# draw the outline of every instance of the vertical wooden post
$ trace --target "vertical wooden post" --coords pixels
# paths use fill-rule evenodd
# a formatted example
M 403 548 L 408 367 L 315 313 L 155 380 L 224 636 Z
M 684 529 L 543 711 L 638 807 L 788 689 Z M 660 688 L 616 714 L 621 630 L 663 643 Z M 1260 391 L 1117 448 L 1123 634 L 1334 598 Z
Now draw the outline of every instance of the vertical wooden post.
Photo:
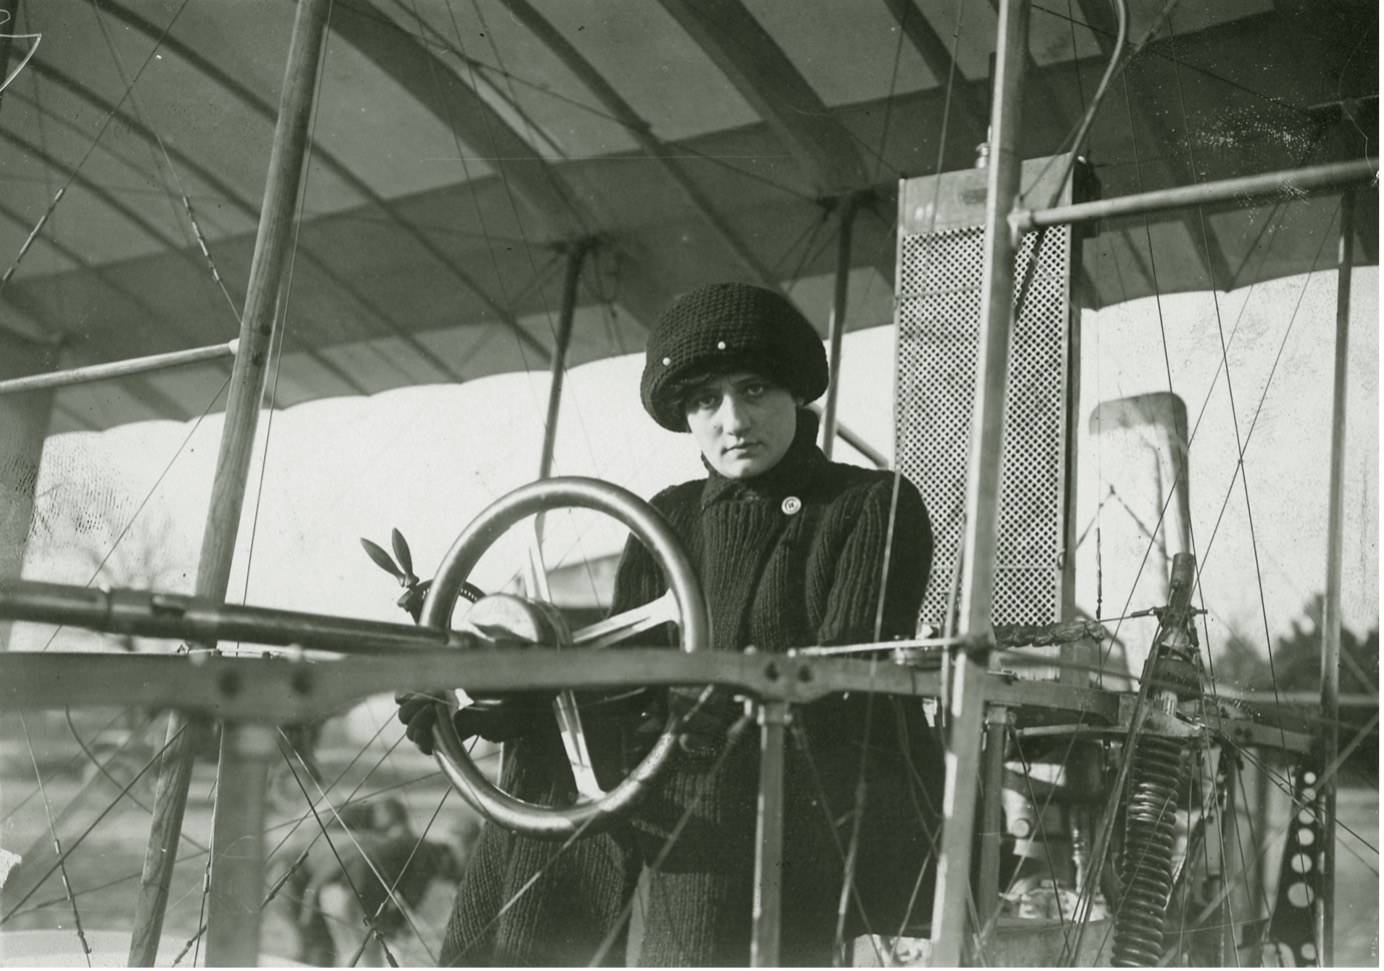
M 842 353 L 842 343 L 846 320 L 847 302 L 852 251 L 852 234 L 854 217 L 861 203 L 861 196 L 857 193 L 850 193 L 839 200 L 837 263 L 834 284 L 834 299 L 829 325 L 829 381 L 823 412 L 821 449 L 827 458 L 831 458 L 837 430 L 837 404 L 840 382 L 840 365 Z
M 210 967 L 250 967 L 258 964 L 263 888 L 265 806 L 269 763 L 278 755 L 274 727 L 255 724 L 227 723 L 223 727 L 220 752 L 220 771 L 213 836 L 214 856 L 208 922 L 206 965 Z
M 574 321 L 581 272 L 585 257 L 595 244 L 595 239 L 587 238 L 573 241 L 567 248 L 567 259 L 560 313 L 552 362 L 549 397 L 540 465 L 539 479 L 550 478 L 555 446 L 557 429 L 569 347 Z
M 301 184 L 311 116 L 330 0 L 300 0 L 296 13 L 239 338 L 239 347 L 231 378 L 210 507 L 204 532 L 195 595 L 221 601 L 225 598 L 243 504 L 245 488 L 275 330 L 281 280 L 292 235 L 293 219 Z M 175 713 L 169 724 L 169 739 L 177 738 L 161 760 L 150 839 L 145 859 L 129 959 L 130 966 L 153 966 L 156 957 L 195 753 L 206 733 L 201 721 Z
M 753 968 L 778 966 L 781 940 L 785 736 L 790 713 L 788 703 L 770 700 L 761 706 L 759 716 L 761 729 L 760 782 L 758 802 L 752 942 L 750 963 Z
M 1322 626 L 1321 685 L 1322 729 L 1319 771 L 1328 771 L 1335 765 L 1339 748 L 1339 689 L 1345 440 L 1349 345 L 1350 294 L 1353 254 L 1355 191 L 1349 188 L 1342 196 L 1338 265 L 1337 318 L 1335 342 L 1336 355 L 1333 385 L 1327 561 Z M 1323 814 L 1321 893 L 1314 908 L 1314 921 L 1317 925 L 1321 967 L 1334 965 L 1334 900 L 1337 772 L 1320 780 L 1319 796 Z
M 961 635 L 970 642 L 956 658 L 950 702 L 951 723 L 943 800 L 943 829 L 932 924 L 932 962 L 938 966 L 959 966 L 969 934 L 968 906 L 977 777 L 984 717 L 984 683 L 994 636 L 992 618 L 1003 429 L 1010 342 L 1014 316 L 1013 294 L 1016 247 L 1007 219 L 1018 193 L 1021 161 L 1018 151 L 1024 67 L 1026 63 L 1029 7 L 1026 0 L 1000 0 L 983 249 L 984 268 L 977 361 L 977 394 L 973 413 L 962 556 L 964 565 L 959 604 Z

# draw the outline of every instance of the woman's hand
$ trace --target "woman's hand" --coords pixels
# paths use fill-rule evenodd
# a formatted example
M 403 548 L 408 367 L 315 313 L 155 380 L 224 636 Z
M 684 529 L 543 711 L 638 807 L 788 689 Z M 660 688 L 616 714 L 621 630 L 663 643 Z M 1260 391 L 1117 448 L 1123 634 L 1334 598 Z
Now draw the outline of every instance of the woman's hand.
M 491 742 L 505 742 L 536 729 L 551 719 L 551 700 L 545 696 L 527 693 L 479 699 L 455 712 L 452 720 L 458 736 L 463 742 L 473 737 L 479 737 Z M 398 718 L 406 726 L 405 735 L 425 755 L 433 754 L 433 731 L 436 721 L 436 704 L 450 700 L 447 691 L 419 692 L 399 691 L 395 696 L 395 703 L 399 705 Z
M 436 704 L 447 700 L 445 692 L 411 692 L 402 690 L 396 693 L 394 700 L 399 707 L 397 717 L 405 726 L 405 735 L 424 755 L 433 754 L 433 730 L 436 720 Z

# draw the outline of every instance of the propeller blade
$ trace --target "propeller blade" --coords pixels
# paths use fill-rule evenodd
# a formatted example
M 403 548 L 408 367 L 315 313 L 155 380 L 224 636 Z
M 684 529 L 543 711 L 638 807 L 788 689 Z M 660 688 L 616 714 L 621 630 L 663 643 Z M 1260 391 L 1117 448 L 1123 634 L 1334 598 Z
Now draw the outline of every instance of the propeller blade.
M 399 563 L 405 572 L 409 574 L 413 574 L 411 552 L 405 538 L 398 529 L 394 528 L 392 532 L 392 544 Z
M 374 563 L 398 579 L 403 579 L 403 575 L 395 564 L 393 560 L 380 546 L 365 538 L 361 538 L 360 541 L 365 551 Z

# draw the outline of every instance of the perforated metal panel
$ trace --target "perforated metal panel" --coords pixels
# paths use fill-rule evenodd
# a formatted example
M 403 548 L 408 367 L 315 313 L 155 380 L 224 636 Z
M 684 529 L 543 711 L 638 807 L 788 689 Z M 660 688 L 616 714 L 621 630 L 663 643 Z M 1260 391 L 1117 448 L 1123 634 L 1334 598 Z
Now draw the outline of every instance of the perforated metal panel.
M 895 447 L 900 469 L 919 487 L 932 515 L 935 545 L 933 573 L 922 612 L 923 623 L 941 625 L 951 596 L 962 537 L 971 417 L 974 405 L 982 275 L 982 230 L 978 225 L 956 226 L 958 210 L 972 209 L 977 224 L 983 213 L 983 191 L 977 208 L 974 187 L 977 173 L 952 174 L 971 188 L 951 186 L 950 207 L 939 219 L 934 208 L 926 220 L 916 218 L 942 198 L 934 179 L 918 180 L 928 191 L 901 192 L 901 206 L 931 200 L 902 219 L 897 281 L 898 398 Z M 1068 534 L 1069 343 L 1073 336 L 1070 293 L 1073 253 L 1069 228 L 1047 230 L 1035 254 L 1036 233 L 1024 237 L 1016 262 L 1016 300 L 1022 299 L 1011 344 L 993 614 L 994 623 L 1046 624 L 1059 620 L 1065 598 L 1063 556 Z M 941 228 L 926 232 L 910 232 L 920 222 Z

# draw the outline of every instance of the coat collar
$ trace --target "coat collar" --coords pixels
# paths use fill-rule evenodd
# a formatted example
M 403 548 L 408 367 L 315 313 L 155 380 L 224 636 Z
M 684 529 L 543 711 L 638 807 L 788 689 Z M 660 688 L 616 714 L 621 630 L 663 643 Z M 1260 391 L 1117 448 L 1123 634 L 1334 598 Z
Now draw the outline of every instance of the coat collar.
M 758 497 L 776 501 L 790 495 L 802 493 L 830 462 L 816 445 L 819 420 L 816 413 L 804 408 L 799 410 L 794 439 L 787 451 L 777 464 L 762 474 L 748 479 L 734 479 L 726 477 L 710 466 L 703 457 L 702 461 L 709 474 L 702 493 L 702 506 L 706 507 L 718 501 Z

